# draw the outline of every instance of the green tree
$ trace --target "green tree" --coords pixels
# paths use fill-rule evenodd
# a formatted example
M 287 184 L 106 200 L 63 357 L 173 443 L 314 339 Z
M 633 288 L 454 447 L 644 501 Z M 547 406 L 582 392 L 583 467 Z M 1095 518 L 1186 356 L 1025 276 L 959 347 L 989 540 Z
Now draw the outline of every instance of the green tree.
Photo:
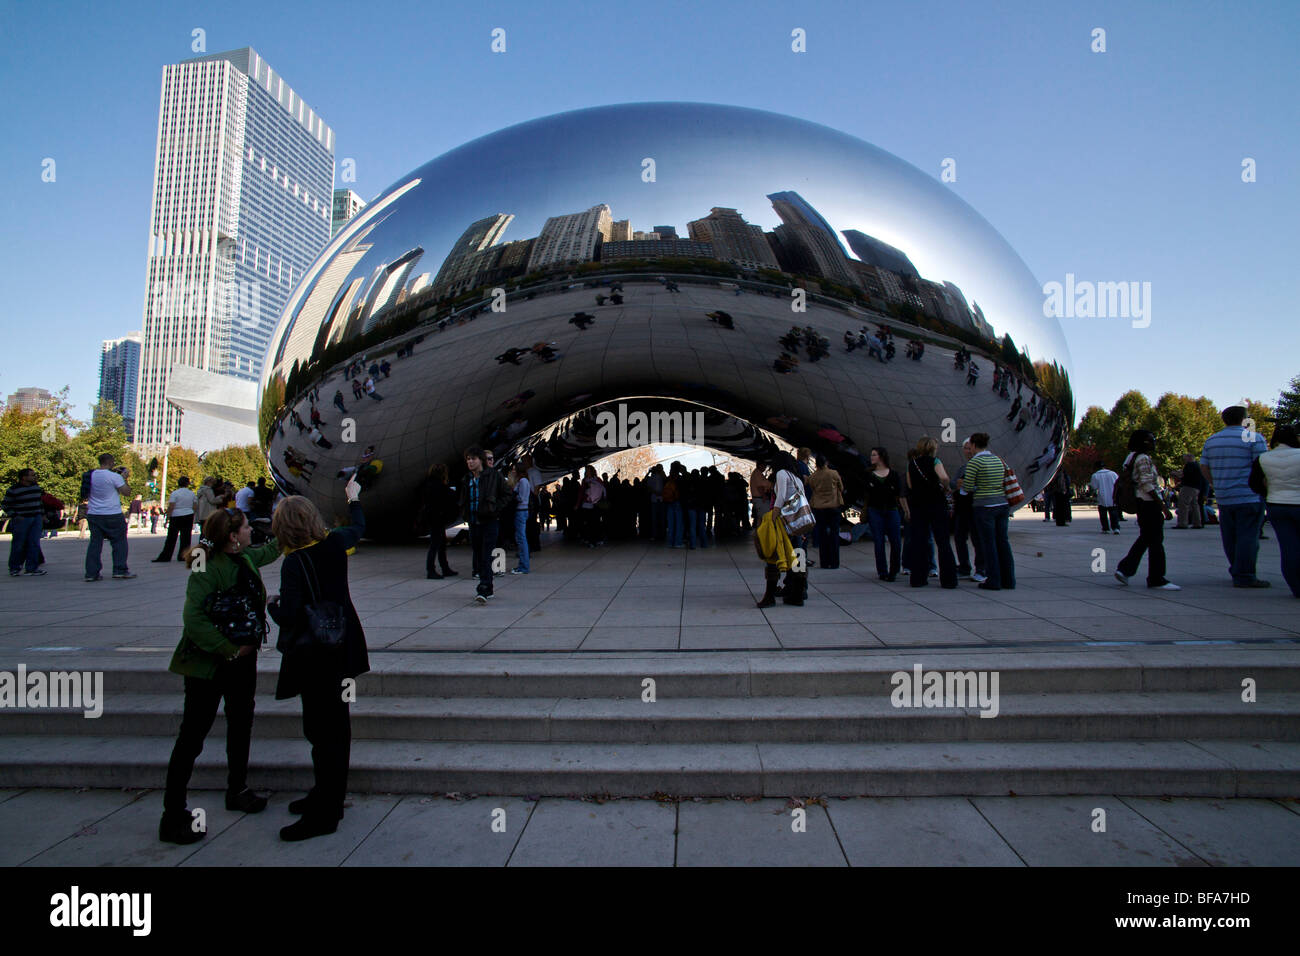
M 1171 475 L 1182 469 L 1184 453 L 1199 456 L 1204 441 L 1222 426 L 1218 411 L 1211 400 L 1204 396 L 1195 399 L 1174 393 L 1166 393 L 1149 412 L 1145 426 L 1155 435 L 1156 447 L 1155 462 L 1161 475 Z
M 1151 410 L 1150 403 L 1140 391 L 1131 390 L 1120 396 L 1110 411 L 1105 429 L 1098 447 L 1107 461 L 1121 463 L 1127 454 L 1128 442 L 1132 431 L 1149 427 L 1148 416 Z
M 1262 402 L 1250 399 L 1242 399 L 1241 404 L 1246 407 L 1248 418 L 1254 421 L 1255 430 L 1264 437 L 1266 441 L 1271 441 L 1274 427 L 1277 417 L 1274 408 Z
M 266 478 L 270 481 L 270 473 L 258 445 L 230 446 L 207 453 L 203 459 L 203 469 L 207 475 L 217 475 L 234 485 L 236 489 L 259 478 Z
M 1300 374 L 1291 379 L 1287 387 L 1282 390 L 1277 401 L 1275 409 L 1275 416 L 1278 422 L 1300 425 Z
M 1107 412 L 1099 406 L 1090 406 L 1085 412 L 1078 424 L 1072 437 L 1072 444 L 1079 446 L 1091 446 L 1097 451 L 1106 436 L 1109 417 Z

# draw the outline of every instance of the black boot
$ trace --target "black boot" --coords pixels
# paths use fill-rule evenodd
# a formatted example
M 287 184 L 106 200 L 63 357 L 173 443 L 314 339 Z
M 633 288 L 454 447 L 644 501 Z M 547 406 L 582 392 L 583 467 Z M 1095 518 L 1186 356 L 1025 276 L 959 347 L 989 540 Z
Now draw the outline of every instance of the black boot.
M 806 594 L 806 583 L 807 577 L 806 573 L 787 572 L 783 593 L 783 602 L 788 605 L 803 606 Z
M 322 835 L 332 834 L 337 831 L 338 820 L 317 816 L 305 815 L 300 820 L 280 829 L 280 839 L 287 842 L 296 842 Z
M 159 829 L 159 837 L 160 841 L 183 845 L 188 845 L 199 841 L 206 835 L 204 830 L 195 831 L 193 827 L 193 815 L 187 810 L 180 811 L 165 811 L 161 819 Z
M 226 809 L 233 812 L 254 813 L 260 812 L 266 808 L 268 802 L 266 797 L 259 794 L 248 788 L 244 788 L 237 792 L 228 790 L 225 801 Z
M 774 606 L 780 571 L 776 566 L 768 564 L 765 568 L 765 593 L 756 606 L 762 608 Z

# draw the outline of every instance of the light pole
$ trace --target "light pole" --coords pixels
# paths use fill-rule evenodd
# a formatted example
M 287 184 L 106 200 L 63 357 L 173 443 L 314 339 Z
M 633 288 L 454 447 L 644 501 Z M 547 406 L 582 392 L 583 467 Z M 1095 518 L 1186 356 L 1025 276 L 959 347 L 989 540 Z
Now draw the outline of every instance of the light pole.
M 171 440 L 171 435 L 163 435 L 164 447 L 164 458 L 162 470 L 160 493 L 160 503 L 166 500 L 167 472 L 169 451 Z

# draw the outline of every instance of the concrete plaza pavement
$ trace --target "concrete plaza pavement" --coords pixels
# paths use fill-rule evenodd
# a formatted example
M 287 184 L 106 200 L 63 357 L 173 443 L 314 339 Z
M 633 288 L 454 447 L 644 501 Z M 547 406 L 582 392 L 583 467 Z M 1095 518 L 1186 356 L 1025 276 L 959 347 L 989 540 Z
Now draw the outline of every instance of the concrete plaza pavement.
M 870 542 L 845 547 L 839 570 L 812 569 L 807 606 L 754 609 L 762 577 L 749 540 L 692 552 L 637 542 L 592 550 L 549 542 L 534 559 L 532 575 L 497 578 L 497 598 L 487 607 L 473 606 L 466 548 L 449 550 L 460 577 L 436 582 L 423 578 L 423 547 L 363 545 L 350 564 L 353 597 L 363 618 L 375 671 L 400 668 L 410 658 L 542 660 L 595 657 L 767 659 L 795 656 L 880 656 L 911 648 L 997 649 L 1001 652 L 1095 654 L 1153 642 L 1203 656 L 1226 644 L 1265 654 L 1293 652 L 1300 637 L 1300 608 L 1280 578 L 1276 541 L 1261 541 L 1259 569 L 1270 590 L 1232 589 L 1216 529 L 1166 531 L 1170 575 L 1182 592 L 1148 591 L 1140 578 L 1121 588 L 1111 574 L 1136 533 L 1131 521 L 1119 536 L 1101 535 L 1094 510 L 1077 507 L 1071 527 L 1059 528 L 1026 511 L 1012 521 L 1019 587 L 1013 591 L 917 589 L 877 581 Z M 192 847 L 176 847 L 156 841 L 161 792 L 133 790 L 0 789 L 0 862 L 4 865 L 568 865 L 1294 865 L 1300 861 L 1300 803 L 1294 800 L 1088 796 L 1008 796 L 823 799 L 812 793 L 782 799 L 572 799 L 520 796 L 355 794 L 340 833 L 292 846 L 275 839 L 293 794 L 275 794 L 266 813 L 248 817 L 225 812 L 219 792 L 192 792 L 190 806 L 208 808 L 208 837 Z M 68 535 L 44 542 L 49 575 L 8 580 L 0 595 L 0 669 L 83 669 L 123 662 L 163 669 L 179 635 L 186 574 L 181 566 L 151 564 L 162 538 L 131 533 L 133 581 L 82 582 L 83 541 Z M 269 591 L 278 589 L 278 563 L 264 570 Z M 1106 811 L 1106 832 L 1092 829 L 1098 807 Z M 273 671 L 279 662 L 268 652 L 260 666 Z M 795 830 L 797 809 L 805 811 L 803 831 Z

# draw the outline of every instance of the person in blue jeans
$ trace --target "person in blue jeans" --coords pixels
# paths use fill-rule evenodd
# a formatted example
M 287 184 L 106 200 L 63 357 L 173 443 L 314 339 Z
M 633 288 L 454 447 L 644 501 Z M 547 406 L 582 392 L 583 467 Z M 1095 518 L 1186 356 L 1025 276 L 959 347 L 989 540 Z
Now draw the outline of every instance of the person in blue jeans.
M 1245 426 L 1246 410 L 1243 406 L 1231 406 L 1220 412 L 1225 427 L 1205 441 L 1200 463 L 1208 486 L 1212 487 L 1219 506 L 1219 529 L 1234 588 L 1268 588 L 1270 583 L 1257 578 L 1256 571 L 1260 535 L 1264 518 L 1264 500 L 1249 485 L 1253 463 L 1268 450 L 1265 440 L 1258 432 Z
M 530 554 L 527 536 L 527 528 L 530 512 L 530 497 L 533 491 L 532 484 L 527 475 L 527 468 L 522 461 L 515 466 L 517 481 L 514 489 L 516 500 L 516 508 L 514 518 L 515 537 L 518 554 L 518 562 L 516 567 L 512 569 L 512 574 L 528 574 L 530 570 Z
M 901 517 L 907 514 L 908 504 L 900 475 L 890 468 L 888 452 L 882 447 L 874 447 L 870 453 L 871 470 L 867 474 L 865 494 L 867 508 L 866 513 L 874 545 L 877 572 L 880 579 L 888 582 L 896 579 L 901 566 Z M 886 554 L 886 540 L 889 545 L 888 562 Z
M 92 582 L 101 580 L 103 541 L 108 540 L 112 546 L 113 579 L 128 579 L 137 576 L 130 572 L 127 564 L 128 550 L 126 519 L 121 508 L 121 495 L 131 496 L 133 492 L 127 481 L 126 469 L 116 470 L 114 458 L 110 453 L 99 457 L 100 467 L 89 473 L 87 519 L 90 529 L 90 535 L 85 562 L 85 581 Z
M 684 474 L 684 469 L 680 462 L 673 462 L 670 469 L 670 475 L 665 483 L 664 498 L 666 509 L 666 537 L 669 548 L 683 548 L 684 514 L 680 498 L 681 480 Z
M 1010 508 L 1004 493 L 1005 462 L 988 450 L 989 434 L 980 432 L 972 435 L 969 440 L 976 451 L 967 465 L 962 487 L 972 494 L 974 526 L 979 539 L 985 567 L 984 572 L 986 579 L 977 586 L 984 590 L 1014 589 L 1016 584 L 1014 561 L 1009 542 L 1009 520 Z
M 9 558 L 9 572 L 11 576 L 30 575 L 43 575 L 47 572 L 39 567 L 41 555 L 40 546 L 43 525 L 42 490 L 38 483 L 34 469 L 26 468 L 19 472 L 17 483 L 6 492 L 1 506 L 10 519 L 11 547 Z

